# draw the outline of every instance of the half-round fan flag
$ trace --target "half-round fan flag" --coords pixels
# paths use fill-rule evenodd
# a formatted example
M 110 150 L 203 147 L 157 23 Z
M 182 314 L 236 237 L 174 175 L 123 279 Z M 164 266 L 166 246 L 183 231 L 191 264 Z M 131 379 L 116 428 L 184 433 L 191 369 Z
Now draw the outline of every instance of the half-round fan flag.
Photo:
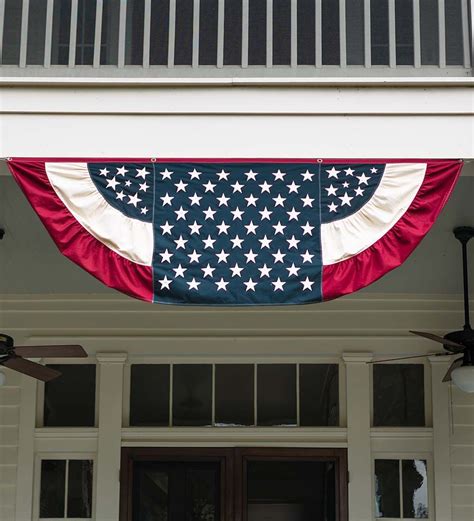
M 460 160 L 435 160 L 181 159 L 10 159 L 9 164 L 12 173 L 62 253 L 107 285 L 136 298 L 158 303 L 208 305 L 269 305 L 300 304 L 332 299 L 355 291 L 371 283 L 403 262 L 429 230 L 453 189 L 462 167 Z

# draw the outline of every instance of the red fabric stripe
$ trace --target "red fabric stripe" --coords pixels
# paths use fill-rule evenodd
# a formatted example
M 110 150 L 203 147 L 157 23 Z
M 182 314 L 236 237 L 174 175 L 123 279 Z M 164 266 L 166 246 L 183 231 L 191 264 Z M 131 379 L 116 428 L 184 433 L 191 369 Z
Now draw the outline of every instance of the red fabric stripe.
M 423 183 L 409 208 L 388 233 L 370 247 L 354 257 L 341 262 L 323 267 L 323 279 L 322 290 L 323 300 L 330 300 L 356 291 L 372 283 L 388 272 L 402 264 L 415 248 L 430 229 L 449 197 L 456 183 L 463 165 L 462 161 L 429 161 Z M 395 159 L 387 162 L 397 162 Z
M 47 177 L 44 160 L 11 160 L 7 162 L 14 177 L 63 255 L 70 259 L 108 286 L 139 299 L 147 301 L 153 301 L 153 279 L 151 266 L 145 266 L 134 263 L 122 257 L 111 250 L 91 235 L 80 224 L 71 214 L 56 194 Z

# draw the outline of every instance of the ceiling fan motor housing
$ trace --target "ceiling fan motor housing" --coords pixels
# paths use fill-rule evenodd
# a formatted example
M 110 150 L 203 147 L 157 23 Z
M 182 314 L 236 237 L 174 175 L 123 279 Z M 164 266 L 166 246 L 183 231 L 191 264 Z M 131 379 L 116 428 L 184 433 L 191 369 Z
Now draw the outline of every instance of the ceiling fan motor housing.
M 3 357 L 7 357 L 12 355 L 13 353 L 13 349 L 14 345 L 13 338 L 8 335 L 1 333 L 0 336 L 0 361 Z

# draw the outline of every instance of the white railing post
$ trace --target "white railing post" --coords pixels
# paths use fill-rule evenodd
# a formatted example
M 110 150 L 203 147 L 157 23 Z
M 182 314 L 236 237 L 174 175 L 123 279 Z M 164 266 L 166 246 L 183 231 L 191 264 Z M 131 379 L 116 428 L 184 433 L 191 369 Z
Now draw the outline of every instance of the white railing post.
M 143 24 L 144 22 L 143 39 L 143 59 L 142 63 L 144 68 L 149 68 L 150 64 L 150 57 L 151 19 L 151 0 L 145 0 L 144 9 L 144 17 Z
M 217 33 L 217 49 L 216 66 L 219 68 L 223 68 L 224 56 L 224 42 L 225 20 L 225 0 L 218 0 L 218 10 Z
M 267 0 L 266 3 L 266 67 L 269 68 L 273 67 L 273 0 Z
M 3 34 L 4 30 L 5 12 L 5 0 L 0 0 L 0 64 L 2 64 L 3 46 Z
M 469 16 L 467 0 L 462 0 L 461 6 L 462 8 L 462 23 L 463 45 L 463 63 L 465 68 L 471 68 L 470 51 L 470 47 L 469 20 L 468 18 Z M 471 17 L 472 15 L 472 11 L 474 8 L 474 6 L 471 1 Z
M 389 10 L 388 14 L 389 18 L 389 65 L 392 69 L 396 67 L 396 23 L 395 4 L 395 0 L 388 0 L 389 4 Z
M 169 23 L 168 46 L 168 68 L 174 68 L 175 44 L 176 19 L 176 0 L 170 0 L 169 9 Z
M 318 69 L 322 67 L 322 0 L 315 0 L 315 65 Z
M 52 32 L 53 20 L 54 4 L 54 0 L 48 0 L 47 4 L 46 15 L 45 37 L 44 60 L 44 68 L 50 68 L 51 64 L 52 42 Z
M 248 68 L 248 61 L 249 39 L 249 0 L 242 0 L 242 49 L 241 64 L 242 68 Z
M 371 67 L 371 4 L 371 0 L 364 0 L 364 61 L 366 69 Z
M 94 44 L 93 67 L 97 69 L 100 65 L 101 53 L 101 42 L 102 29 L 103 7 L 103 0 L 97 0 L 96 9 L 95 31 L 94 38 Z
M 298 17 L 297 8 L 297 0 L 291 0 L 291 58 L 290 63 L 293 68 L 297 67 L 298 63 L 298 36 L 297 27 L 298 29 L 297 20 L 297 15 Z
M 27 55 L 28 32 L 28 28 L 29 8 L 30 0 L 23 0 L 22 7 L 22 13 L 20 35 L 20 45 L 19 66 L 22 68 L 26 67 Z
M 440 68 L 446 68 L 446 38 L 445 15 L 445 0 L 438 0 L 438 24 L 439 38 L 438 36 L 439 44 L 439 64 Z
M 78 14 L 78 0 L 71 0 L 70 28 L 69 49 L 69 54 L 68 65 L 70 68 L 75 67 L 76 55 L 77 32 Z
M 347 49 L 346 18 L 346 0 L 339 0 L 339 29 L 340 63 L 340 67 L 344 69 L 347 65 Z
M 127 0 L 121 0 L 120 4 L 119 25 L 118 51 L 118 68 L 123 68 L 125 64 L 125 55 L 126 33 L 127 11 Z
M 199 44 L 200 22 L 200 0 L 193 0 L 193 28 L 192 51 L 192 67 L 196 69 L 199 65 Z
M 420 4 L 420 0 L 413 0 L 413 38 L 414 60 L 414 68 L 421 68 L 421 35 Z

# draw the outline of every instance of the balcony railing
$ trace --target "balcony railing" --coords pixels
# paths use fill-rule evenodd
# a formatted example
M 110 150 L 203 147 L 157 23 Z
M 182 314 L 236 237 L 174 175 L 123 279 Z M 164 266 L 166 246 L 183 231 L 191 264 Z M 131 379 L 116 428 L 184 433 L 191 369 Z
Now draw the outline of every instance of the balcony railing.
M 151 77 L 212 76 L 471 76 L 470 0 L 0 0 L 0 60 L 3 76 L 147 76 Z

